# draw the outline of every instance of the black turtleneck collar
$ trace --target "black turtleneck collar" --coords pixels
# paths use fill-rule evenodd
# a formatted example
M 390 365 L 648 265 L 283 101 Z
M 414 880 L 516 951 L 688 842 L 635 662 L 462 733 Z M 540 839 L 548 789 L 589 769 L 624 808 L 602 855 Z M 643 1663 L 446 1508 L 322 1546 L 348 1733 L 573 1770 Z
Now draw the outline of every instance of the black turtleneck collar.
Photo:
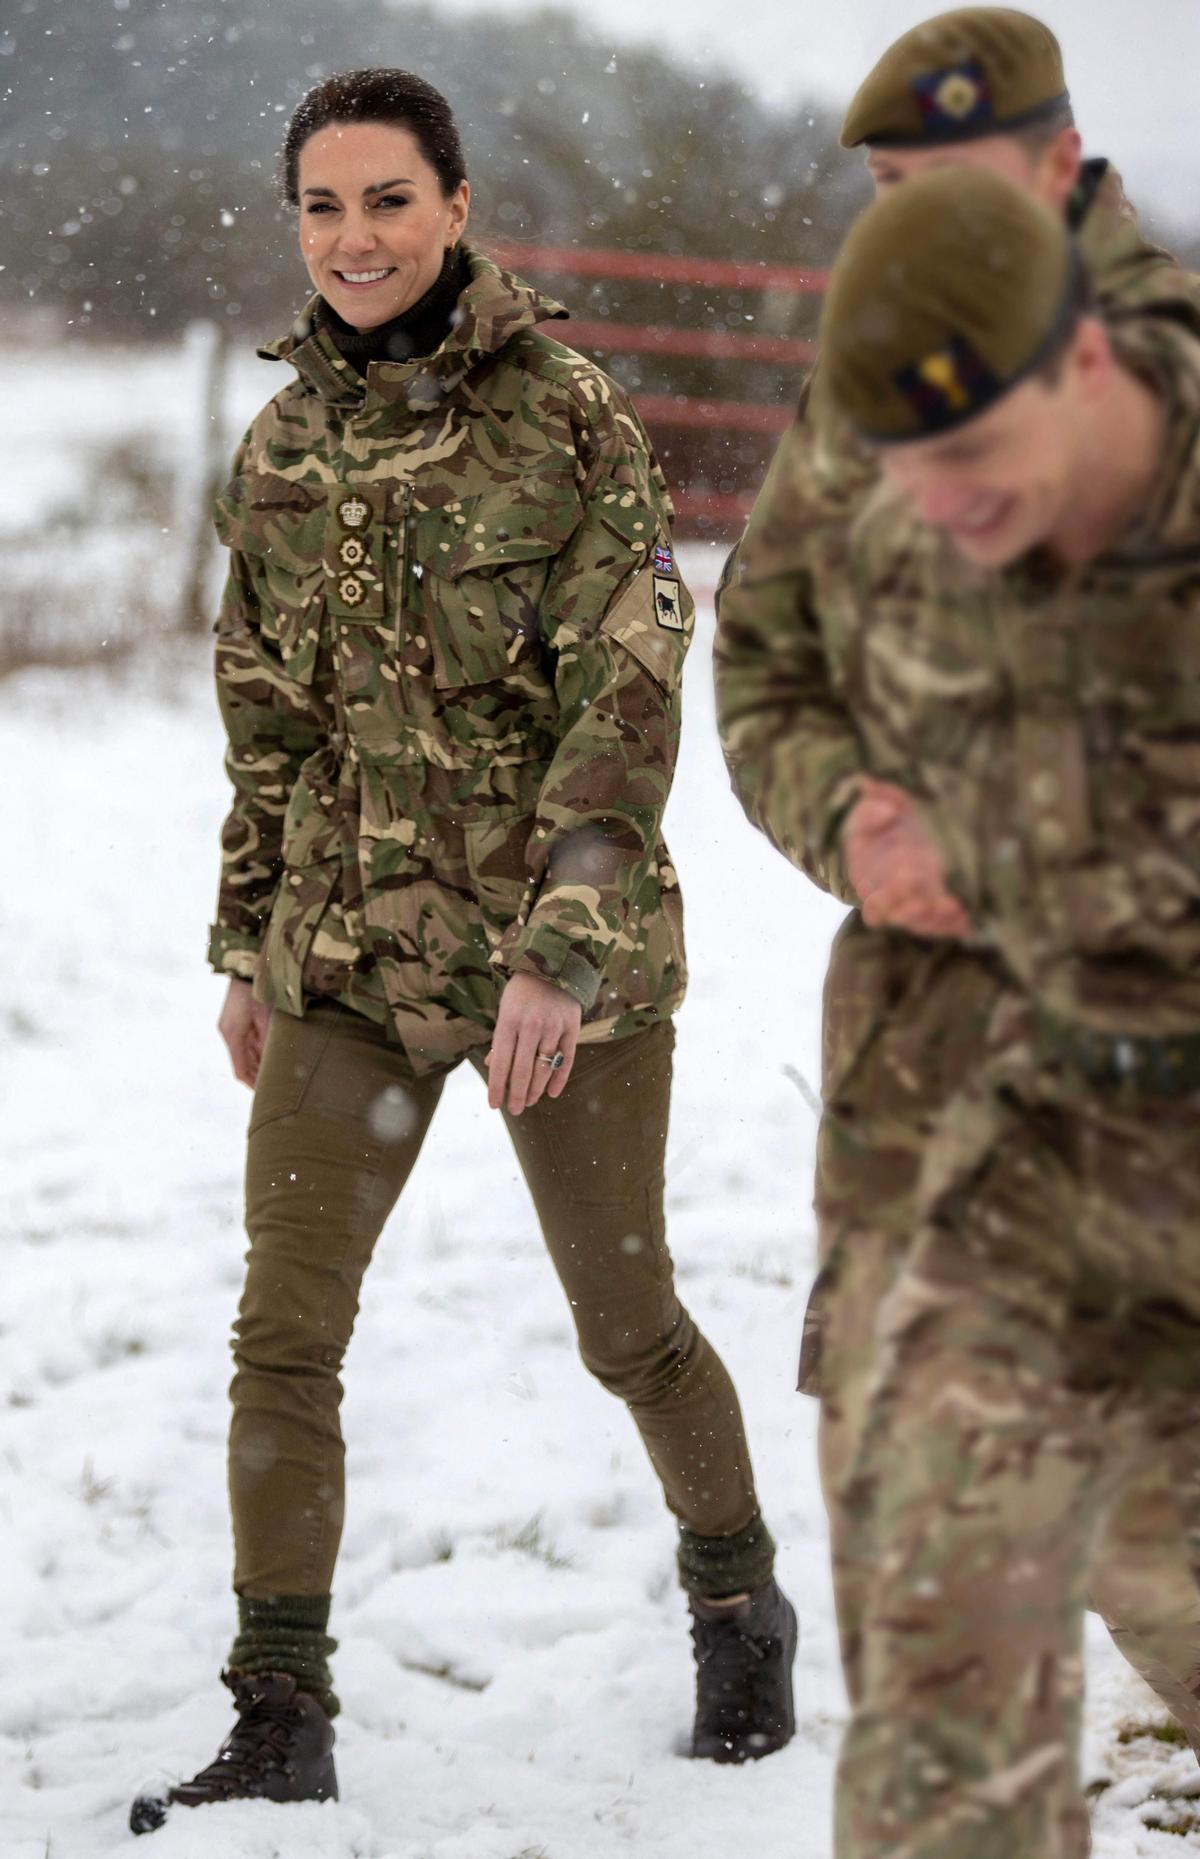
M 345 322 L 323 298 L 319 303 L 318 319 L 341 355 L 363 377 L 372 361 L 400 363 L 432 354 L 450 333 L 458 300 L 471 278 L 466 254 L 461 247 L 447 248 L 442 270 L 429 290 L 415 303 L 387 323 L 362 331 Z

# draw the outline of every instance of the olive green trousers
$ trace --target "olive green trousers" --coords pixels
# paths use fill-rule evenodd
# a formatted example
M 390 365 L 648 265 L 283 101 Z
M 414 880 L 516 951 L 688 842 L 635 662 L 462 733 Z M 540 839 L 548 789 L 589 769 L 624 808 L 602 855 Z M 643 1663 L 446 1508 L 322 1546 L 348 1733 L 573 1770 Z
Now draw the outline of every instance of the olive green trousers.
M 248 1271 L 235 1330 L 229 1470 L 237 1593 L 248 1599 L 329 1595 L 343 1525 L 344 1449 L 339 1419 L 342 1364 L 358 1309 L 359 1289 L 379 1233 L 406 1184 L 439 1101 L 446 1074 L 415 1078 L 401 1048 L 368 1020 L 334 1004 L 320 1004 L 302 1018 L 273 1013 L 252 1110 L 246 1176 Z M 580 1046 L 567 1090 L 506 1121 L 552 1260 L 569 1302 L 584 1362 L 605 1388 L 626 1401 L 680 1528 L 680 1570 L 684 1588 L 699 1594 L 732 1593 L 770 1579 L 774 1545 L 760 1517 L 738 1399 L 728 1373 L 676 1295 L 663 1215 L 664 1166 L 675 1030 L 665 1021 L 616 1042 Z

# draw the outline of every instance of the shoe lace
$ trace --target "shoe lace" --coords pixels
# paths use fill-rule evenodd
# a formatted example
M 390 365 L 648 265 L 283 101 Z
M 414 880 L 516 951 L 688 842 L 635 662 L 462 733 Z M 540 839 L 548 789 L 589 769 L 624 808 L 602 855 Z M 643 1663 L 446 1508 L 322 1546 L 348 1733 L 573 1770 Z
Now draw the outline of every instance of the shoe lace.
M 737 1618 L 714 1621 L 693 1617 L 692 1630 L 700 1676 L 705 1730 L 718 1735 L 739 1732 L 752 1712 L 759 1684 L 772 1655 L 780 1650 L 781 1643 L 772 1636 L 752 1635 Z
M 238 1704 L 239 1719 L 214 1761 L 195 1779 L 234 1789 L 260 1779 L 272 1770 L 289 1769 L 293 1733 L 301 1714 L 291 1699 L 275 1700 L 258 1696 L 246 1704 Z

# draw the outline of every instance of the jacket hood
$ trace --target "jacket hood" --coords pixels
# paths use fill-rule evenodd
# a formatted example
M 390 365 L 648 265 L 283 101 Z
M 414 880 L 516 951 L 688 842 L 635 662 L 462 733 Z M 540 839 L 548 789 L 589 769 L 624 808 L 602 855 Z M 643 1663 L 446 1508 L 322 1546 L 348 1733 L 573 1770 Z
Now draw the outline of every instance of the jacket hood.
M 1117 169 L 1102 157 L 1086 161 L 1068 209 L 1068 219 L 1093 277 L 1101 304 L 1109 318 L 1158 312 L 1174 315 L 1200 335 L 1200 280 L 1182 268 L 1172 253 L 1148 240 L 1141 230 Z
M 1200 340 L 1170 323 L 1153 317 L 1114 330 L 1114 345 L 1118 354 L 1130 365 L 1156 381 L 1166 409 L 1166 422 L 1157 469 L 1141 512 L 1119 540 L 1109 559 L 1121 563 L 1141 561 L 1145 566 L 1187 561 L 1200 564 Z
M 456 324 L 434 354 L 402 362 L 372 361 L 365 380 L 341 355 L 314 315 L 321 298 L 311 297 L 288 334 L 256 351 L 262 359 L 289 361 L 308 386 L 328 402 L 361 404 L 365 398 L 404 403 L 415 410 L 435 408 L 477 364 L 501 350 L 513 337 L 549 320 L 566 319 L 566 308 L 471 248 L 465 248 L 471 280 L 459 298 Z
M 1141 515 L 1121 539 L 1113 553 L 1115 560 L 1200 557 L 1196 525 L 1200 463 L 1200 278 L 1182 267 L 1172 253 L 1144 238 L 1116 168 L 1104 159 L 1086 161 L 1068 215 L 1097 284 L 1099 299 L 1117 349 L 1128 363 L 1158 380 L 1168 408 L 1168 421 L 1158 471 Z

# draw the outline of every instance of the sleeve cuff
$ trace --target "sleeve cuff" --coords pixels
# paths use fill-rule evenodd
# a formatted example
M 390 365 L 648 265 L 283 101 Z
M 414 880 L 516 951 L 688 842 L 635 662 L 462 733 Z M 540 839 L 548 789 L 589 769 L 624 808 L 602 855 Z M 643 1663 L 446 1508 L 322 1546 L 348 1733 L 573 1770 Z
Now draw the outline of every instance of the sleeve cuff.
M 586 1014 L 594 1004 L 600 990 L 601 976 L 596 966 L 567 935 L 550 924 L 527 926 L 511 953 L 501 950 L 494 960 L 507 974 L 529 973 L 554 983 L 573 997 Z
M 262 941 L 214 925 L 210 930 L 208 949 L 208 962 L 217 974 L 252 982 L 256 977 Z

